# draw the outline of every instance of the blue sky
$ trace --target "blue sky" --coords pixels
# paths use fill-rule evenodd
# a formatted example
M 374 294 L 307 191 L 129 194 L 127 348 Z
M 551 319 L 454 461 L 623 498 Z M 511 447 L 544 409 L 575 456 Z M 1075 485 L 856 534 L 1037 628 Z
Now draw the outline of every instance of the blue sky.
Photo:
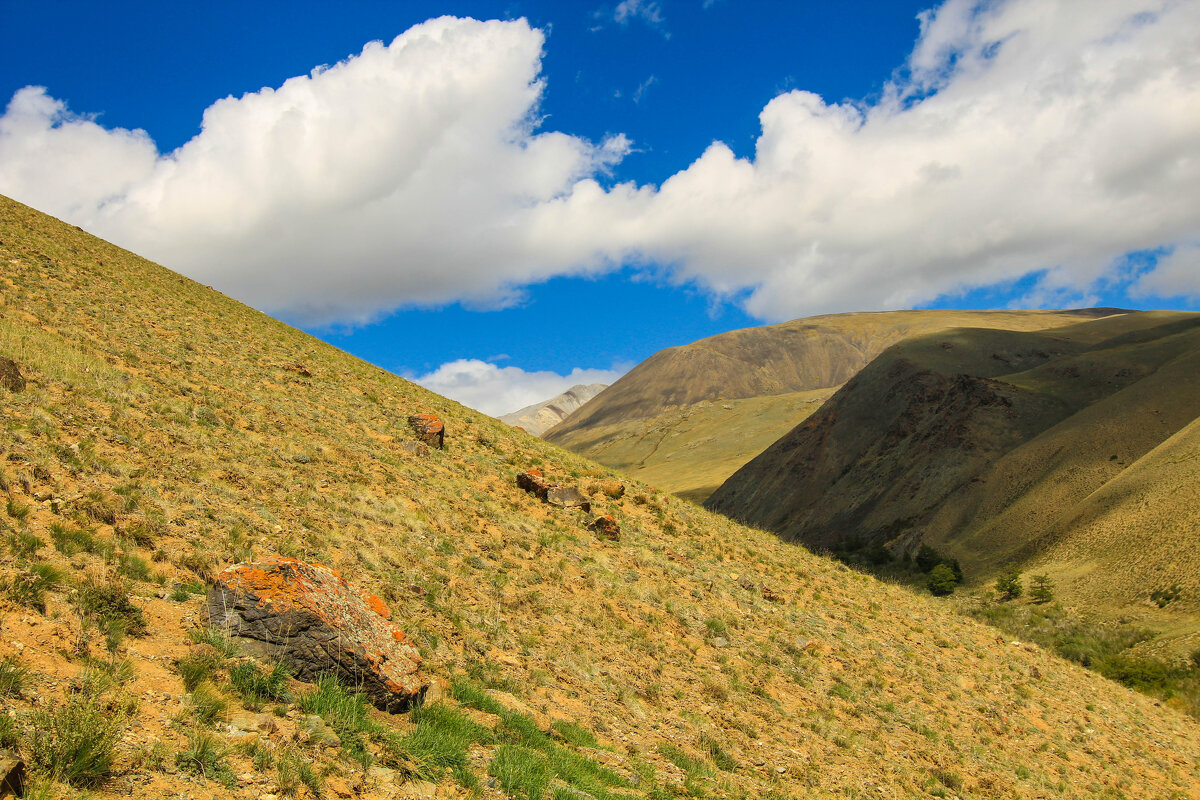
M 0 121 L 0 192 L 71 221 L 291 322 L 357 355 L 491 413 L 503 413 L 581 382 L 607 381 L 655 351 L 731 329 L 818 313 L 894 308 L 1097 305 L 1196 308 L 1200 290 L 1200 89 L 1185 76 L 1200 64 L 1194 46 L 1200 15 L 1196 1 L 1097 0 L 1087 6 L 1050 0 L 908 2 L 507 2 L 105 4 L 0 2 L 0 24 L 14 32 L 0 56 L 0 97 L 12 100 Z

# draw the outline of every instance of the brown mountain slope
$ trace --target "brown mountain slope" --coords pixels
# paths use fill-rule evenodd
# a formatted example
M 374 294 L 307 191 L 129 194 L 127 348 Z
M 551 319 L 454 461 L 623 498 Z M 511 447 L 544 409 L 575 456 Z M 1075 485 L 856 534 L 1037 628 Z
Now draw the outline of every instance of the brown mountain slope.
M 890 544 L 894 550 L 911 549 L 922 542 L 940 546 L 959 559 L 977 580 L 1012 562 L 1037 564 L 1050 550 L 1059 553 L 1053 572 L 1067 580 L 1066 598 L 1083 600 L 1085 591 L 1102 608 L 1123 608 L 1164 583 L 1186 585 L 1191 613 L 1200 594 L 1200 575 L 1187 558 L 1169 555 L 1196 549 L 1195 513 L 1182 494 L 1141 520 L 1133 510 L 1144 504 L 1131 488 L 1155 486 L 1171 459 L 1155 452 L 1200 416 L 1200 313 L 1140 312 L 1037 333 L 959 330 L 907 340 L 889 349 L 848 383 L 817 412 L 740 471 L 710 498 L 709 507 L 818 547 L 836 547 L 852 542 Z M 1112 514 L 1149 532 L 1171 530 L 1153 557 L 1141 550 L 1087 541 L 1087 520 L 1113 519 Z M 1176 465 L 1173 481 L 1185 486 L 1187 479 Z
M 50 746 L 73 731 L 110 731 L 115 762 L 85 796 L 260 798 L 269 795 L 344 797 L 715 797 L 1191 797 L 1200 793 L 1200 724 L 1163 705 L 949 612 L 946 605 L 862 575 L 635 483 L 620 500 L 593 493 L 597 512 L 613 514 L 623 530 L 616 543 L 595 537 L 580 510 L 552 508 L 514 486 L 513 474 L 530 466 L 587 488 L 609 471 L 384 372 L 186 279 L 8 200 L 0 200 L 0 355 L 16 359 L 28 383 L 19 393 L 0 388 L 0 738 L 38 766 L 36 797 L 79 797 L 84 790 L 45 783 L 47 773 L 75 762 Z M 360 589 L 381 596 L 425 659 L 424 673 L 435 685 L 423 714 L 364 713 L 296 681 L 287 683 L 296 699 L 253 700 L 243 671 L 255 662 L 188 638 L 204 625 L 202 582 L 225 564 L 276 553 L 327 563 Z M 437 413 L 447 424 L 446 449 L 422 454 L 409 447 L 407 416 L 415 411 Z M 124 600 L 145 614 L 146 632 L 100 622 L 131 619 Z
M 1020 330 L 1040 330 L 1118 313 L 1114 308 L 1063 311 L 912 311 L 839 314 L 800 319 L 777 325 L 734 331 L 656 353 L 543 436 L 549 441 L 692 500 L 702 500 L 736 470 L 801 421 L 841 385 L 891 344 L 910 336 L 962 326 Z

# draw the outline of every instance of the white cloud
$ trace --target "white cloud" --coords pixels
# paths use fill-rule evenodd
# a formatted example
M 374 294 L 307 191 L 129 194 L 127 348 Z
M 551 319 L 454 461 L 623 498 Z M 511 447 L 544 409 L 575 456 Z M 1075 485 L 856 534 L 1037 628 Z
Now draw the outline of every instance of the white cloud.
M 1134 296 L 1187 297 L 1200 300 L 1200 239 L 1180 244 L 1167 253 L 1158 258 L 1156 269 L 1141 276 L 1133 283 Z
M 106 130 L 34 88 L 19 92 L 0 121 L 0 191 L 59 215 L 266 310 L 291 314 L 307 322 L 362 320 L 399 306 L 463 300 L 485 305 L 509 302 L 527 285 L 558 275 L 598 273 L 629 261 L 654 266 L 675 281 L 695 283 L 769 321 L 818 312 L 912 306 L 946 294 L 1041 274 L 1029 298 L 1089 297 L 1126 252 L 1162 247 L 1172 253 L 1135 288 L 1200 296 L 1200 273 L 1190 260 L 1200 228 L 1200 0 L 1011 0 L 1001 3 L 951 0 L 922 17 L 922 32 L 908 63 L 874 105 L 830 104 L 804 90 L 781 94 L 764 107 L 754 157 L 738 158 L 720 141 L 658 187 L 621 184 L 605 191 L 594 178 L 617 165 L 632 145 L 623 135 L 598 144 L 539 127 L 541 33 L 522 22 L 435 19 L 335 66 L 207 109 L 201 134 L 173 153 L 160 155 L 143 131 Z M 651 13 L 652 4 L 630 3 L 626 15 Z
M 651 0 L 622 0 L 616 7 L 613 14 L 614 21 L 625 26 L 632 20 L 639 19 L 649 25 L 654 26 L 661 25 L 664 21 L 660 4 Z
M 670 266 L 676 281 L 695 281 L 726 297 L 749 290 L 745 308 L 763 319 L 780 319 L 824 311 L 912 306 L 944 294 L 1044 271 L 1036 297 L 1084 296 L 1126 252 L 1196 240 L 1200 226 L 1200 3 L 1116 0 L 1079 3 L 1026 0 L 989 4 L 952 0 L 924 18 L 923 32 L 907 69 L 875 105 L 829 104 L 809 92 L 793 91 L 773 99 L 761 113 L 762 132 L 752 159 L 737 159 L 726 145 L 715 142 L 696 162 L 655 189 L 620 186 L 608 193 L 579 190 L 540 210 L 548 230 L 603 229 L 609 233 L 604 252 Z M 1200 273 L 1180 271 L 1178 280 L 1200 288 Z
M 559 274 L 585 272 L 600 265 L 593 253 L 549 250 L 528 238 L 528 215 L 540 204 L 570 193 L 575 182 L 620 161 L 630 144 L 622 135 L 597 144 L 556 132 L 535 132 L 542 83 L 539 77 L 543 35 L 525 22 L 486 22 L 441 18 L 412 28 L 390 44 L 371 43 L 356 57 L 290 80 L 280 87 L 219 101 L 205 111 L 201 133 L 173 153 L 160 155 L 144 132 L 107 131 L 91 121 L 67 114 L 64 105 L 36 87 L 19 91 L 0 120 L 0 191 L 60 216 L 263 309 L 291 314 L 307 322 L 360 321 L 404 304 L 435 304 L 461 299 L 483 304 L 505 303 L 520 286 Z
M 567 376 L 548 371 L 527 372 L 517 367 L 502 367 L 477 359 L 460 359 L 442 365 L 432 372 L 419 376 L 408 376 L 412 380 L 437 393 L 492 416 L 499 416 L 554 397 L 575 385 L 598 383 L 611 384 L 629 369 L 629 365 L 619 365 L 610 370 L 574 368 Z

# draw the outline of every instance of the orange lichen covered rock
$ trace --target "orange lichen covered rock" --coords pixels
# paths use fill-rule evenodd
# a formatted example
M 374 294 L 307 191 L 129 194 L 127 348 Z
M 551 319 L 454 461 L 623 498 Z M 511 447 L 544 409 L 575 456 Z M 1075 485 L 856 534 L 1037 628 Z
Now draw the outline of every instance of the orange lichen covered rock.
M 419 673 L 421 658 L 402 633 L 389 619 L 392 614 L 380 598 L 357 593 L 332 569 L 289 558 L 270 558 L 231 566 L 216 576 L 207 596 L 211 625 L 255 645 L 250 648 L 287 662 L 300 680 L 312 680 L 325 673 L 335 672 L 350 685 L 359 686 L 375 706 L 390 712 L 402 711 L 421 699 L 428 686 Z
M 442 449 L 444 445 L 444 437 L 445 425 L 436 415 L 425 413 L 411 415 L 408 419 L 409 424 L 419 440 L 428 446 L 435 449 Z

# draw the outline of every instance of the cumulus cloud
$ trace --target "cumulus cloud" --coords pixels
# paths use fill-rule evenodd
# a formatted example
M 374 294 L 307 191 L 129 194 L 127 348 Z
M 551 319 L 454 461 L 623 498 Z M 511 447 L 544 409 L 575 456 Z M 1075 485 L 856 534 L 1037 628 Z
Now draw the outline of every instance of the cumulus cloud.
M 527 216 L 540 204 L 570 193 L 576 181 L 604 170 L 622 158 L 630 143 L 620 135 L 598 144 L 557 132 L 537 132 L 543 35 L 525 22 L 488 22 L 443 18 L 417 25 L 387 45 L 375 41 L 353 58 L 290 80 L 279 87 L 216 102 L 204 112 L 201 133 L 174 152 L 160 155 L 143 131 L 105 130 L 34 87 L 18 91 L 0 122 L 0 191 L 40 207 L 266 310 L 286 313 L 307 322 L 360 321 L 404 304 L 434 304 L 463 299 L 482 304 L 504 304 L 520 286 L 558 274 L 586 272 L 599 266 L 598 255 L 573 249 L 555 252 L 529 240 Z
M 492 416 L 499 416 L 554 397 L 575 385 L 596 383 L 611 384 L 628 369 L 628 365 L 619 365 L 609 370 L 576 368 L 564 376 L 551 371 L 539 371 L 529 372 L 514 366 L 503 367 L 477 359 L 460 359 L 442 365 L 428 374 L 407 377 L 437 393 Z
M 34 87 L 17 93 L 0 122 L 0 191 L 49 211 L 258 306 L 310 322 L 361 321 L 396 307 L 459 300 L 498 306 L 519 297 L 521 287 L 559 275 L 592 274 L 633 263 L 738 302 L 757 317 L 771 321 L 819 312 L 913 306 L 949 294 L 1038 274 L 1030 299 L 1088 298 L 1126 252 L 1157 249 L 1169 255 L 1137 279 L 1135 290 L 1200 296 L 1200 270 L 1192 269 L 1200 224 L 1200 0 L 1045 0 L 949 0 L 921 17 L 922 31 L 909 58 L 877 101 L 831 103 L 805 90 L 783 93 L 763 108 L 755 153 L 744 159 L 716 141 L 690 166 L 656 186 L 600 185 L 632 147 L 623 135 L 597 143 L 540 127 L 542 33 L 521 22 L 434 19 L 339 64 L 206 109 L 201 133 L 174 153 L 160 154 L 144 132 L 105 129 Z M 654 4 L 629 0 L 625 20 L 656 13 Z
M 753 158 L 739 158 L 720 142 L 657 189 L 625 185 L 608 192 L 578 190 L 543 209 L 545 227 L 564 230 L 601 225 L 625 248 L 622 255 L 669 266 L 675 280 L 699 282 L 721 296 L 743 296 L 747 311 L 771 321 L 820 311 L 906 307 L 942 296 L 1039 272 L 1038 296 L 1085 295 L 1123 253 L 1196 240 L 1200 227 L 1200 35 L 1200 2 L 1093 0 L 1084 10 L 1075 2 L 951 0 L 922 18 L 922 34 L 908 63 L 876 104 L 827 103 L 810 92 L 793 91 L 774 98 L 760 114 L 762 130 Z M 1200 286 L 1200 273 L 1176 270 L 1177 281 Z

